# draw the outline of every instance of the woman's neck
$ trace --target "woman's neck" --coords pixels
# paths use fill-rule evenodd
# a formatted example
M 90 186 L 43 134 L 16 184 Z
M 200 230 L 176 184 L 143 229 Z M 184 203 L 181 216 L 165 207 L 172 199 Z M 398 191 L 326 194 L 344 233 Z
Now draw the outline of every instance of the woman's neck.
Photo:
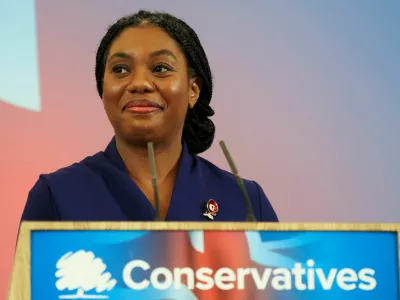
M 130 176 L 136 181 L 143 183 L 151 181 L 150 164 L 148 157 L 148 150 L 146 146 L 142 145 L 135 145 L 129 144 L 116 136 L 116 143 L 117 149 L 125 165 Z M 167 146 L 154 144 L 155 160 L 158 182 L 161 183 L 165 181 L 168 177 L 176 175 L 178 164 L 182 151 L 182 145 L 181 141 L 176 141 Z

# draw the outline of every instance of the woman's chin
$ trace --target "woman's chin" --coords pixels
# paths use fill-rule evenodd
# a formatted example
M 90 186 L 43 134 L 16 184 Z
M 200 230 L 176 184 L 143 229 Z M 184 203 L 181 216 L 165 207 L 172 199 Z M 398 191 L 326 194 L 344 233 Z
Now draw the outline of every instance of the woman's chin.
M 155 126 L 135 126 L 126 131 L 123 135 L 129 142 L 137 144 L 137 143 L 158 142 L 162 142 L 164 138 L 165 140 L 165 136 L 162 132 L 159 127 Z

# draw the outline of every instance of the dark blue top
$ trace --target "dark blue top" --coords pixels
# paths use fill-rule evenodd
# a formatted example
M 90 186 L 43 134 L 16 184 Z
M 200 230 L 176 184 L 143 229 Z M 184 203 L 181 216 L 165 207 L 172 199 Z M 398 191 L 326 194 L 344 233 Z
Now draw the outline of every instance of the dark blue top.
M 59 170 L 51 174 L 41 175 L 29 194 L 25 208 L 21 220 L 52 221 L 150 221 L 155 219 L 155 209 L 137 185 L 132 181 L 118 152 L 114 138 L 104 152 L 100 152 L 68 167 Z M 245 200 L 233 175 L 217 167 L 203 158 L 189 154 L 186 146 L 184 145 L 177 176 L 169 208 L 165 221 L 212 221 L 204 216 L 205 204 L 208 200 L 214 199 L 220 208 L 214 221 L 245 221 L 247 216 Z M 258 221 L 271 222 L 278 221 L 277 216 L 262 189 L 255 181 L 244 180 L 245 187 L 250 197 L 255 216 Z

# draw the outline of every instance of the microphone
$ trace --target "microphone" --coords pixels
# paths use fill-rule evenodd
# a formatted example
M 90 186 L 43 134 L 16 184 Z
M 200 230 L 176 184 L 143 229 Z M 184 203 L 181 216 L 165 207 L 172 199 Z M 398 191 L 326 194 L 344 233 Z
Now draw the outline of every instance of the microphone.
M 226 158 L 233 174 L 234 175 L 239 186 L 244 197 L 247 208 L 247 221 L 251 221 L 252 222 L 256 221 L 251 204 L 251 201 L 249 196 L 246 190 L 242 179 L 239 175 L 237 169 L 229 152 L 224 142 L 225 141 L 220 141 L 220 143 L 219 143 Z
M 156 214 L 155 221 L 161 221 L 159 205 L 159 193 L 157 181 L 157 175 L 156 171 L 155 160 L 154 147 L 152 142 L 148 142 L 148 156 L 150 164 L 150 171 L 152 179 L 152 184 L 154 193 L 155 207 L 155 212 Z

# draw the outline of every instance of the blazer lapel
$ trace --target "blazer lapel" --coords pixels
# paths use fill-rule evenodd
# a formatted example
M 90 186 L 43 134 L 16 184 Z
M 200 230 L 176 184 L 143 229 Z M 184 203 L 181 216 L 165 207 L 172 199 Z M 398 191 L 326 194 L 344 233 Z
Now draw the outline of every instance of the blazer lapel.
M 188 152 L 186 143 L 183 143 L 183 149 L 178 172 L 173 191 L 172 197 L 166 218 L 167 221 L 197 221 L 204 220 L 203 211 L 205 199 L 205 194 L 206 190 L 205 183 L 198 167 L 196 158 Z
M 127 216 L 129 220 L 136 221 L 149 221 L 155 219 L 155 212 L 153 207 L 139 187 L 133 182 L 128 173 L 122 159 L 117 150 L 116 146 L 115 137 L 114 137 L 107 147 L 103 154 L 103 161 L 99 164 L 104 171 L 103 176 L 104 179 L 114 197 L 115 201 L 118 203 L 122 210 Z

